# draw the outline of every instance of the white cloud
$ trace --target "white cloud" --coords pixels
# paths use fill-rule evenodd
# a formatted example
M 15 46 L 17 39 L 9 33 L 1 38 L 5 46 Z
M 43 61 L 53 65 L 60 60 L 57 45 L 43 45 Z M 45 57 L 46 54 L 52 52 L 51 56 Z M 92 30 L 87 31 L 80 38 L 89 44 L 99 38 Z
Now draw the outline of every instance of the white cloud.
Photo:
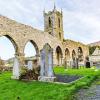
M 65 38 L 68 38 L 87 43 L 100 40 L 100 35 L 99 37 L 100 32 L 100 28 L 99 30 L 100 24 L 100 10 L 99 3 L 100 5 L 100 0 L 65 0 L 55 0 L 56 4 L 58 9 L 63 8 L 64 16 L 64 26 Z M 43 30 L 43 13 L 44 7 L 47 11 L 52 9 L 53 7 L 53 0 L 34 0 L 36 1 L 30 0 L 0 0 L 0 14 L 7 16 L 10 18 L 14 19 L 19 22 L 24 23 Z

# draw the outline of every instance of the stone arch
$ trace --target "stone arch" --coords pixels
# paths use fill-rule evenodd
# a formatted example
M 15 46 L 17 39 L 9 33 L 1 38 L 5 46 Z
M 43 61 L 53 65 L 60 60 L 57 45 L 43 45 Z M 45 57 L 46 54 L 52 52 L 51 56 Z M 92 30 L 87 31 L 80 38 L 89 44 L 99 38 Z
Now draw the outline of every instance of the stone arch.
M 14 39 L 9 35 L 4 35 L 0 36 L 0 37 L 4 36 L 10 40 L 14 47 L 16 55 L 18 52 L 18 46 Z
M 70 62 L 70 52 L 68 48 L 66 48 L 64 52 L 65 53 L 64 57 L 65 55 L 64 62 L 64 66 L 67 67 L 69 66 Z
M 62 65 L 62 60 L 63 56 L 61 47 L 59 46 L 57 46 L 56 49 L 56 57 L 57 65 Z
M 25 44 L 23 49 L 23 53 L 25 48 L 25 47 L 28 42 L 32 43 L 32 44 L 34 47 L 36 51 L 36 55 L 39 55 L 39 49 L 37 44 L 35 44 L 37 43 L 32 40 L 28 40 Z
M 80 62 L 83 61 L 83 51 L 81 47 L 78 47 L 78 59 Z
M 30 55 L 29 53 L 29 56 L 25 57 L 24 61 L 25 65 L 25 67 L 26 65 L 28 69 L 34 69 L 32 68 L 36 69 L 38 67 L 39 63 L 39 49 L 37 44 L 35 44 L 37 43 L 32 40 L 29 40 L 25 43 L 23 51 L 25 53 L 24 51 L 27 44 L 27 43 L 31 43 L 32 44 L 34 48 L 31 49 L 34 50 L 35 49 L 36 54 L 34 55 Z M 30 49 L 29 48 L 29 50 L 30 50 Z M 34 52 L 34 51 L 33 50 L 33 52 Z
M 10 35 L 6 34 L 7 35 L 1 35 L 0 37 L 4 36 L 5 37 L 12 43 L 14 50 L 15 55 L 14 56 L 13 60 L 10 61 L 10 63 L 12 66 L 10 67 L 13 67 L 13 74 L 12 78 L 18 79 L 19 77 L 20 72 L 19 74 L 20 70 L 19 72 L 20 69 L 19 66 L 20 68 L 20 63 L 19 54 L 20 56 L 19 52 L 19 48 L 16 42 L 15 41 Z M 9 60 L 7 60 L 8 65 L 9 64 Z

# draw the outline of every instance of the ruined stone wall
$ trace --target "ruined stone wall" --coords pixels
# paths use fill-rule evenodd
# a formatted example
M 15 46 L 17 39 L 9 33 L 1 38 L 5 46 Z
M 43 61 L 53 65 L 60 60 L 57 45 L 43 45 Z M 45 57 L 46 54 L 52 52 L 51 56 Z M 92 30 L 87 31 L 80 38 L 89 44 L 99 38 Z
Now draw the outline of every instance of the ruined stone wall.
M 38 52 L 39 51 L 37 55 L 41 54 L 40 53 L 40 51 L 47 42 L 51 47 L 52 49 L 53 47 L 53 56 L 54 64 L 57 64 L 56 56 L 55 52 L 56 54 L 56 49 L 58 45 L 60 47 L 62 51 L 63 56 L 62 60 L 65 56 L 65 49 L 68 48 L 70 52 L 70 58 L 72 58 L 72 52 L 73 48 L 77 53 L 77 48 L 80 47 L 82 47 L 84 53 L 84 57 L 88 55 L 88 50 L 87 46 L 80 43 L 69 41 L 71 40 L 66 40 L 65 42 L 61 42 L 60 40 L 55 37 L 51 35 L 46 32 L 39 30 L 33 28 L 33 27 L 22 24 L 19 23 L 13 20 L 10 20 L 10 19 L 3 16 L 0 16 L 0 37 L 2 36 L 6 36 L 10 39 L 13 44 L 15 48 L 16 54 L 19 58 L 21 63 L 22 62 L 24 61 L 24 49 L 27 42 L 31 40 L 31 42 L 32 40 L 34 45 L 35 43 L 34 47 L 35 45 L 37 50 L 38 48 Z

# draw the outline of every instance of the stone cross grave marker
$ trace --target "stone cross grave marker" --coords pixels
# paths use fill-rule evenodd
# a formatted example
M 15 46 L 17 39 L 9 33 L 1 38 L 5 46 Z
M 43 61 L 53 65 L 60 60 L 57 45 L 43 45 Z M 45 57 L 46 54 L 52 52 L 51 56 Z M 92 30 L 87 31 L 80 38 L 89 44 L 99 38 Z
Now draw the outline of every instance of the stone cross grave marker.
M 54 81 L 56 77 L 54 77 L 53 66 L 53 49 L 48 45 L 50 44 L 45 44 L 45 45 L 41 51 L 40 55 L 41 59 L 41 63 L 40 67 L 41 65 L 40 70 L 40 75 L 38 79 L 41 81 L 53 82 Z

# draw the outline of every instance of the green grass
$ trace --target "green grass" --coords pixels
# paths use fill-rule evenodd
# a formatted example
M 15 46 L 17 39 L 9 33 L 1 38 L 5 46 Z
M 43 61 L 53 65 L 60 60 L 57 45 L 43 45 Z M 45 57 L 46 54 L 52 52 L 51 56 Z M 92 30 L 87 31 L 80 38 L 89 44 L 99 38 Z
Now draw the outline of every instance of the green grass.
M 64 69 L 64 67 L 55 67 L 54 70 L 55 73 L 59 74 L 63 74 L 76 75 L 80 75 L 84 76 L 89 75 L 98 75 L 100 72 L 100 71 L 95 71 L 97 70 L 93 67 L 89 69 L 88 68 L 76 69 Z
M 77 70 L 72 69 L 66 70 L 63 68 L 59 68 L 61 67 L 57 68 L 57 67 L 53 69 L 57 73 L 64 74 L 77 75 L 75 74 L 79 75 L 83 75 L 85 77 L 77 81 L 70 84 L 64 84 L 66 85 L 60 84 L 50 83 L 34 81 L 30 82 L 24 82 L 16 80 L 13 80 L 9 77 L 11 77 L 11 72 L 7 72 L 0 74 L 0 100 L 17 100 L 17 96 L 18 97 L 22 98 L 19 100 L 73 100 L 72 98 L 75 91 L 76 91 L 81 88 L 83 88 L 90 85 L 93 80 L 98 76 L 100 76 L 100 71 L 94 71 L 94 69 L 81 69 Z
M 22 100 L 66 100 L 68 97 L 69 92 L 69 88 L 65 88 L 67 87 L 67 85 L 63 85 L 50 83 L 40 82 L 35 81 L 33 82 L 24 82 L 15 80 L 11 80 L 10 77 L 11 77 L 11 73 L 10 72 L 6 72 L 1 74 L 0 75 L 0 100 L 17 100 L 17 97 L 20 97 L 21 99 Z

